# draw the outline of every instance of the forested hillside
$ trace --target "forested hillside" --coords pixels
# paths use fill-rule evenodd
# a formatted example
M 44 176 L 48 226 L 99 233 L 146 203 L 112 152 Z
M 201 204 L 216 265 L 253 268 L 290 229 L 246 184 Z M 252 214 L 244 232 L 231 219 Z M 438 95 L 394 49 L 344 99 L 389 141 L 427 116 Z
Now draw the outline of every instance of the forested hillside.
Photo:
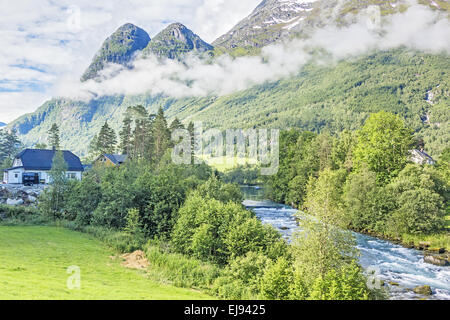
M 45 142 L 47 132 L 53 122 L 64 123 L 61 135 L 63 146 L 82 155 L 86 153 L 91 138 L 99 131 L 106 119 L 115 130 L 120 130 L 123 114 L 128 106 L 142 104 L 155 114 L 160 105 L 171 120 L 176 116 L 186 122 L 194 120 L 205 121 L 205 126 L 212 126 L 220 128 L 242 128 L 268 126 L 283 129 L 294 127 L 307 130 L 319 131 L 327 130 L 333 133 L 346 129 L 359 128 L 370 113 L 384 110 L 400 114 L 425 142 L 425 147 L 433 157 L 438 157 L 450 135 L 448 106 L 450 101 L 448 68 L 450 59 L 447 55 L 431 55 L 399 49 L 369 55 L 328 65 L 308 64 L 297 76 L 256 86 L 244 91 L 220 97 L 189 98 L 181 99 L 150 95 L 103 97 L 89 102 L 77 102 L 65 99 L 54 99 L 43 105 L 36 113 L 19 118 L 12 125 L 22 137 L 25 144 L 32 145 L 38 142 Z

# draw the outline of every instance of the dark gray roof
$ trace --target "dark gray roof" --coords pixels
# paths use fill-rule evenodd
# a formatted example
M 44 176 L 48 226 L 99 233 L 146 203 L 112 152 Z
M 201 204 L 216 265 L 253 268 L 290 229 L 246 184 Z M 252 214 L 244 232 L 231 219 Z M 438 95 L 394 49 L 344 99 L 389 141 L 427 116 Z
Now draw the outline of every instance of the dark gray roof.
M 114 163 L 115 165 L 124 163 L 127 159 L 127 155 L 113 154 L 104 154 L 105 158 L 106 157 Z
M 18 158 L 22 161 L 23 168 L 26 170 L 50 170 L 52 166 L 53 159 L 56 152 L 55 150 L 29 149 L 25 149 L 15 157 Z M 79 157 L 69 151 L 62 151 L 63 155 L 68 167 L 67 171 L 84 171 L 83 166 L 81 162 Z

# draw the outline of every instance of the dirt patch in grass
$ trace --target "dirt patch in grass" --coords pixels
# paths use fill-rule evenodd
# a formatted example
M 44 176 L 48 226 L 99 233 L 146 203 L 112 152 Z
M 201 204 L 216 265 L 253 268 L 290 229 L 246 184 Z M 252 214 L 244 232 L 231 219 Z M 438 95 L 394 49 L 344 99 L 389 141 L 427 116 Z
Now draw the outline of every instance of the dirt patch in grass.
M 146 257 L 144 252 L 140 250 L 138 250 L 131 253 L 129 253 L 121 255 L 121 257 L 124 261 L 123 260 L 122 265 L 128 268 L 145 270 L 149 265 L 149 263 Z

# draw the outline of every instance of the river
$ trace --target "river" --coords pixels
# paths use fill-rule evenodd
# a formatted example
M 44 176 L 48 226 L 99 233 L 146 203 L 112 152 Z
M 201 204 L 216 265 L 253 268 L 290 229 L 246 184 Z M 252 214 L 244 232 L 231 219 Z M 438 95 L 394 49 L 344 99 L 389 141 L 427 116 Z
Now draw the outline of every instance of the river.
M 423 285 L 429 285 L 432 289 L 433 293 L 428 299 L 450 300 L 450 267 L 442 267 L 424 263 L 422 251 L 406 248 L 390 242 L 358 233 L 354 233 L 360 253 L 359 263 L 366 270 L 375 270 L 378 278 L 384 281 L 389 288 L 391 299 L 416 299 L 421 298 L 410 289 Z M 291 207 L 264 199 L 264 192 L 260 187 L 242 186 L 245 197 L 244 205 L 255 213 L 261 221 L 273 225 L 288 241 L 298 226 L 294 214 L 298 212 Z M 399 285 L 392 285 L 388 283 L 394 283 Z

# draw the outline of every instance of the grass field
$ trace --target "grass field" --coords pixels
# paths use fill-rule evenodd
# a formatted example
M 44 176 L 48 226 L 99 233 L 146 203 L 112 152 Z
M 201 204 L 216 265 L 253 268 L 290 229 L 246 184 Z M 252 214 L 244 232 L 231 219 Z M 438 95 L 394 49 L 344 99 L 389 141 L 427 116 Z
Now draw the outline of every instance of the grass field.
M 211 297 L 192 289 L 179 288 L 150 279 L 145 272 L 123 267 L 120 263 L 120 259 L 110 259 L 114 252 L 98 240 L 88 235 L 68 230 L 63 228 L 34 226 L 19 227 L 11 226 L 0 226 L 0 299 L 129 299 L 136 300 L 141 299 L 164 300 L 187 299 L 211 299 Z M 80 267 L 81 283 L 81 288 L 69 290 L 67 286 L 67 279 L 72 276 L 66 272 L 69 266 L 76 266 Z

